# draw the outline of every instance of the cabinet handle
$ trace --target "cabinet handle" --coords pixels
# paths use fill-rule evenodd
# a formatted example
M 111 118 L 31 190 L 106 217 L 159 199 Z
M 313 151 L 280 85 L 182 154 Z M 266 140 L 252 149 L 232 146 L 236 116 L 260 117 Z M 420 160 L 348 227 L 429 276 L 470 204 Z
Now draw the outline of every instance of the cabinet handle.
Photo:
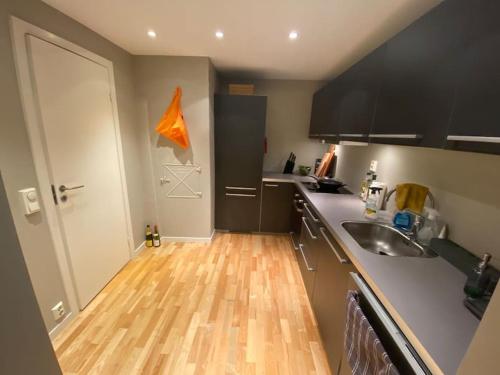
M 312 238 L 310 239 L 317 240 L 317 236 L 313 235 L 313 234 L 309 227 L 307 223 L 307 221 L 305 217 L 302 217 L 302 220 L 308 232 L 310 237 Z
M 246 187 L 230 186 L 226 186 L 225 189 L 232 190 L 241 190 L 256 191 L 256 188 Z
M 269 187 L 279 187 L 279 185 L 277 184 L 264 184 L 264 186 Z
M 295 208 L 296 212 L 301 213 L 303 212 L 303 210 L 299 208 L 298 209 L 297 202 L 296 200 L 293 200 L 293 207 Z
M 299 248 L 305 263 L 306 267 L 308 271 L 315 271 L 315 268 L 309 266 L 308 262 L 303 250 L 303 244 L 299 244 Z
M 318 136 L 332 137 L 336 137 L 337 135 L 338 134 L 330 133 L 321 133 L 323 134 L 318 134 Z
M 365 137 L 368 135 L 364 134 L 339 134 L 340 137 L 345 137 L 356 138 Z
M 229 193 L 224 194 L 227 196 L 234 197 L 243 197 L 254 198 L 257 196 L 253 194 L 243 194 Z
M 372 138 L 383 138 L 402 139 L 418 139 L 422 138 L 422 135 L 418 134 L 369 134 L 369 137 Z
M 302 196 L 300 194 L 296 193 L 294 195 L 295 198 L 299 198 Z
M 314 216 L 308 207 L 308 204 L 306 203 L 304 203 L 304 206 L 307 212 L 313 221 L 317 223 L 318 221 L 319 223 L 319 219 Z
M 470 142 L 491 143 L 500 143 L 500 137 L 496 137 L 474 136 L 466 136 L 454 135 L 450 135 L 446 137 L 448 141 L 455 141 Z
M 347 264 L 351 262 L 349 260 L 342 257 L 338 252 L 336 248 L 331 242 L 326 233 L 326 231 L 324 227 L 320 227 L 320 231 L 323 237 L 341 264 Z

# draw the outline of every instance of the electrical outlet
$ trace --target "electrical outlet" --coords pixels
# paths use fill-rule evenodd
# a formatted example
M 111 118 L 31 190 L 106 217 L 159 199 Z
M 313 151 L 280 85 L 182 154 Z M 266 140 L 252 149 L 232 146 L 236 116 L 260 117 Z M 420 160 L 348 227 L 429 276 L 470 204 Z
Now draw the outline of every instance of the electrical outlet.
M 65 314 L 65 309 L 64 305 L 62 301 L 60 301 L 51 309 L 53 316 L 54 320 L 57 321 L 61 319 Z

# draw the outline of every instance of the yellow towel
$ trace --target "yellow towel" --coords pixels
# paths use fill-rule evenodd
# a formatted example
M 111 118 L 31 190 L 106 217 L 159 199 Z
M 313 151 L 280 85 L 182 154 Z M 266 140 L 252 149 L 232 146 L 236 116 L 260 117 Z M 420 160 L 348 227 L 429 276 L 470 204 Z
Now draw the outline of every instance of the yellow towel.
M 424 205 L 429 189 L 426 187 L 421 185 L 410 183 L 404 183 L 396 186 L 396 199 L 395 197 L 397 208 L 400 210 L 408 209 L 412 211 L 420 214 L 422 212 Z

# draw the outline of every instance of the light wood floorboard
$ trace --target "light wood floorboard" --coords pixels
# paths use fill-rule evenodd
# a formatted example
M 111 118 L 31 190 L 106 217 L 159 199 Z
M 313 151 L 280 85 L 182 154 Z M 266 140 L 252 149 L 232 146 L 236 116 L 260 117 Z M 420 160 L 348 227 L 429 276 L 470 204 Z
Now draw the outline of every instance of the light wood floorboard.
M 211 244 L 179 243 L 167 243 L 158 248 L 146 249 L 128 264 L 54 341 L 56 353 L 65 374 L 299 374 L 330 374 L 315 322 L 300 275 L 293 249 L 287 236 L 270 235 L 217 233 Z

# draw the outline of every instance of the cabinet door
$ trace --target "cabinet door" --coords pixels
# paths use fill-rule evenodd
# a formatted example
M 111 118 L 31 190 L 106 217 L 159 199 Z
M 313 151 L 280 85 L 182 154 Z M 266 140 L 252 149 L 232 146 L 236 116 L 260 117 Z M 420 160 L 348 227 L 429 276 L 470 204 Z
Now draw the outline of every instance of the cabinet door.
M 338 132 L 337 125 L 337 121 L 336 121 L 338 114 L 337 110 L 338 100 L 338 88 L 332 82 L 316 92 L 313 97 L 309 134 L 309 137 L 314 138 L 328 139 L 334 143 L 337 139 Z
M 250 232 L 259 230 L 260 204 L 266 111 L 266 97 L 229 95 L 215 95 L 215 141 L 215 224 L 217 229 Z
M 292 211 L 294 186 L 294 183 L 272 182 L 262 182 L 262 196 L 261 219 L 260 229 L 262 232 L 281 233 L 290 233 L 290 219 Z
M 462 0 L 443 2 L 386 43 L 383 79 L 377 103 L 376 113 L 370 137 L 371 141 L 378 143 L 401 144 L 436 147 L 444 146 L 447 125 L 450 117 L 453 103 L 453 97 L 457 76 L 456 61 L 464 45 L 463 31 L 468 15 L 463 12 Z
M 448 147 L 459 150 L 500 153 L 500 23 L 498 19 L 500 12 L 500 2 L 495 0 L 478 0 L 468 2 L 466 13 L 472 16 L 466 33 L 467 43 L 460 57 L 460 77 L 457 88 L 454 108 L 448 131 Z
M 348 259 L 337 242 L 333 238 L 324 228 L 320 228 L 320 237 L 317 242 L 318 250 L 318 259 L 312 304 L 318 325 L 322 340 L 330 366 L 331 371 L 334 375 L 338 373 L 343 351 L 343 343 L 346 315 L 346 298 L 348 286 L 349 273 L 355 270 L 351 264 L 347 263 L 341 263 L 339 257 L 346 260 Z
M 340 111 L 339 109 L 338 127 L 340 140 L 359 141 L 367 141 L 374 115 L 376 102 L 379 90 L 381 73 L 385 49 L 385 46 L 382 46 L 357 63 L 336 80 L 341 86 L 341 90 L 339 103 Z

